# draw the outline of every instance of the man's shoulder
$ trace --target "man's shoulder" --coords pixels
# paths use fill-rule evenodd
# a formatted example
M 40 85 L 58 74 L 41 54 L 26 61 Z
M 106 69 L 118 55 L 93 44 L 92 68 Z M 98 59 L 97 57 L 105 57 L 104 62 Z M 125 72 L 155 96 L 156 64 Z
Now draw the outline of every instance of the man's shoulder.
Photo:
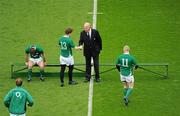
M 93 29 L 92 27 L 91 31 L 97 33 L 99 31 L 97 29 Z
M 87 33 L 84 31 L 85 30 L 81 31 L 81 34 Z

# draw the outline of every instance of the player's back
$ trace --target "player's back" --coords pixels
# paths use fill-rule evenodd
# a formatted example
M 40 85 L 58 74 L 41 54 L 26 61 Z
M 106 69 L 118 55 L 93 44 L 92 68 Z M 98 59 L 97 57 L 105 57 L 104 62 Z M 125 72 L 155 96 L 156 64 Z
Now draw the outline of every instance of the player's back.
M 27 91 L 20 87 L 17 87 L 13 89 L 12 88 L 10 96 L 11 98 L 10 104 L 9 111 L 14 114 L 20 114 L 25 113 L 26 101 L 28 96 L 27 95 Z
M 74 48 L 74 44 L 71 38 L 69 37 L 64 37 L 64 36 L 60 38 L 59 43 L 59 44 L 61 48 L 61 55 L 65 57 L 67 57 L 71 55 L 72 55 L 72 48 Z
M 120 68 L 121 74 L 125 76 L 129 76 L 133 74 L 133 68 L 136 64 L 136 62 L 134 58 L 134 57 L 129 54 L 124 54 L 120 55 L 118 59 L 117 64 L 120 64 Z

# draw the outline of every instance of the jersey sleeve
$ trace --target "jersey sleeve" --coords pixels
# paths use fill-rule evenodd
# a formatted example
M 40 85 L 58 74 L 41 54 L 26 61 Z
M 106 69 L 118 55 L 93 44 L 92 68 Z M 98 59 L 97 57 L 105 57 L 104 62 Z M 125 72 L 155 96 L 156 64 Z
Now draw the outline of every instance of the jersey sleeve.
M 27 96 L 27 100 L 29 104 L 27 105 L 29 106 L 33 106 L 34 103 L 33 100 L 32 96 L 26 91 Z
M 58 42 L 58 45 L 62 46 L 61 45 L 61 37 Z
M 28 47 L 26 48 L 25 49 L 25 53 L 28 54 L 29 54 L 29 50 L 30 52 L 29 47 Z
M 39 46 L 37 46 L 37 50 L 41 53 L 44 53 L 43 48 L 42 48 Z
M 120 64 L 120 58 L 119 56 L 116 60 L 116 65 L 119 64 Z
M 70 45 L 73 49 L 75 46 L 73 40 L 71 38 L 70 43 Z
M 8 94 L 5 96 L 3 102 L 4 100 L 4 105 L 7 107 L 9 107 L 12 94 L 12 89 L 9 93 L 8 91 Z
M 135 67 L 137 64 L 136 60 L 133 56 L 132 58 L 132 62 Z

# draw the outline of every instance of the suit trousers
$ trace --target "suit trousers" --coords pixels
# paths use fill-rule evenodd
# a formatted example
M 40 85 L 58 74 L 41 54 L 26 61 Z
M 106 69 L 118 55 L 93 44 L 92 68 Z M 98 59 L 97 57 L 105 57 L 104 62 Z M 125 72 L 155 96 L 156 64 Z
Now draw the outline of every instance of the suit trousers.
M 94 54 L 86 56 L 85 55 L 86 67 L 86 80 L 90 80 L 91 76 L 91 57 L 93 60 L 93 62 L 95 74 L 95 79 L 99 79 L 100 78 L 99 75 L 99 54 L 93 55 Z

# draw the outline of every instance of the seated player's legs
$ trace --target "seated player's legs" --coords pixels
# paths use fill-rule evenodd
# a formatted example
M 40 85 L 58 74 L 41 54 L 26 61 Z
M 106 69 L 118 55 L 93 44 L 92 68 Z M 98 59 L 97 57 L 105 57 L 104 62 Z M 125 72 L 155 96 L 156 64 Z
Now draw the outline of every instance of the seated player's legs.
M 43 81 L 44 81 L 44 72 L 45 64 L 42 58 L 41 57 L 37 59 L 36 58 L 36 63 L 40 68 L 40 80 Z
M 35 62 L 33 58 L 30 58 L 28 62 L 28 81 L 29 83 L 32 79 L 32 68 L 35 64 Z

